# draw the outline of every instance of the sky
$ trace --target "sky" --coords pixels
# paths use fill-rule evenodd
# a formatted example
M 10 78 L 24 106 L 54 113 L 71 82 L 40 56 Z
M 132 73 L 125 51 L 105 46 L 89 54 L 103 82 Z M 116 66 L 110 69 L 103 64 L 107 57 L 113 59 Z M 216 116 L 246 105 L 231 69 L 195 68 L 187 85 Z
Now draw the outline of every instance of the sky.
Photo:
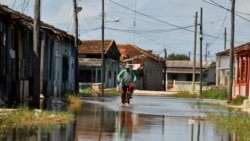
M 204 61 L 207 49 L 207 60 L 211 60 L 215 61 L 216 57 L 216 53 L 224 50 L 224 41 L 226 37 L 226 48 L 230 48 L 231 28 L 231 0 L 159 0 L 155 1 L 151 0 L 104 0 L 104 28 L 104 39 L 114 39 L 117 44 L 133 44 L 145 50 L 152 50 L 154 54 L 164 56 L 164 49 L 166 49 L 168 55 L 172 53 L 189 55 L 192 61 L 194 55 L 197 55 L 196 59 L 200 59 L 200 49 L 201 45 L 200 38 L 201 8 L 202 10 L 202 31 L 203 35 L 202 46 L 202 57 Z M 101 26 L 102 20 L 102 0 L 77 0 L 77 5 L 83 9 L 78 13 L 79 27 L 79 39 L 84 40 L 102 40 Z M 41 20 L 55 27 L 68 32 L 74 35 L 73 0 L 41 0 Z M 236 0 L 235 11 L 235 28 L 234 45 L 237 46 L 250 41 L 250 14 L 250 0 Z M 29 16 L 33 17 L 34 13 L 34 0 L 0 0 L 0 3 Z M 195 13 L 198 13 L 197 23 L 196 54 L 194 48 Z M 226 36 L 224 34 L 226 27 Z

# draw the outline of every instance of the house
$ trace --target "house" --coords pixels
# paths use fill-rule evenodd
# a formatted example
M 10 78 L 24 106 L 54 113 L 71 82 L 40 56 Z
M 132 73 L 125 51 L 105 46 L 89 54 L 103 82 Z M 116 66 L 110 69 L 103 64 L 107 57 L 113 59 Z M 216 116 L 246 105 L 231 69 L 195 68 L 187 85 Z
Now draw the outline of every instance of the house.
M 135 45 L 129 44 L 117 44 L 118 48 L 121 54 L 121 55 L 120 59 L 122 63 L 127 63 L 133 65 L 133 69 L 135 72 L 137 76 L 137 81 L 135 87 L 136 89 L 149 90 L 163 90 L 165 89 L 164 85 L 165 81 L 165 59 L 162 58 L 158 56 L 152 54 L 152 51 L 146 51 L 140 48 Z
M 80 46 L 79 44 L 78 51 L 79 72 L 79 82 L 82 83 L 91 83 L 89 84 L 96 83 L 101 83 L 101 79 L 102 59 L 102 40 L 84 40 Z M 118 74 L 119 70 L 119 63 L 120 53 L 117 48 L 116 43 L 114 40 L 104 40 L 104 53 L 103 51 L 104 59 L 104 87 L 107 88 L 116 87 L 117 83 L 116 76 Z
M 74 36 L 43 22 L 40 23 L 40 46 L 39 53 L 40 63 L 34 65 L 33 61 L 34 57 L 33 44 L 33 19 L 30 17 L 13 10 L 4 5 L 0 5 L 0 39 L 1 43 L 0 54 L 0 98 L 2 99 L 11 105 L 20 102 L 35 98 L 36 97 L 40 97 L 32 94 L 33 84 L 36 83 L 32 79 L 36 73 L 33 73 L 33 68 L 39 65 L 40 71 L 39 75 L 40 81 L 40 93 L 44 94 L 44 97 L 59 96 L 68 92 L 72 92 L 74 87 L 74 72 L 75 68 L 74 63 L 75 53 L 74 40 Z
M 234 74 L 234 91 L 232 97 L 234 98 L 240 95 L 241 96 L 249 96 L 250 85 L 249 80 L 250 82 L 250 46 L 250 42 L 247 42 L 247 43 L 240 45 L 234 48 L 234 57 L 235 55 L 234 63 L 234 69 L 235 67 Z
M 249 82 L 250 78 L 249 76 L 250 66 L 250 42 L 248 42 L 235 47 L 234 48 L 234 62 L 233 67 L 234 65 L 234 78 L 233 85 L 232 98 L 235 98 L 240 95 L 241 96 L 249 96 L 249 90 L 250 86 Z M 227 87 L 229 83 L 229 76 L 230 56 L 230 49 L 226 49 L 226 50 L 219 52 L 216 54 L 217 58 L 216 78 L 216 85 L 221 86 L 225 86 Z
M 223 86 L 227 87 L 229 83 L 228 84 L 229 80 L 229 76 L 230 56 L 229 58 L 230 49 L 224 49 L 226 50 L 216 53 L 216 86 Z
M 184 60 L 167 60 L 166 63 L 167 84 L 167 90 L 180 91 L 193 91 L 193 86 L 196 92 L 199 89 L 200 81 L 200 63 L 198 60 L 194 65 L 194 61 Z M 202 80 L 203 86 L 208 85 L 214 85 L 215 83 L 215 73 L 216 63 L 212 61 L 203 61 L 202 64 Z M 195 73 L 195 80 L 193 85 L 193 83 L 193 73 Z

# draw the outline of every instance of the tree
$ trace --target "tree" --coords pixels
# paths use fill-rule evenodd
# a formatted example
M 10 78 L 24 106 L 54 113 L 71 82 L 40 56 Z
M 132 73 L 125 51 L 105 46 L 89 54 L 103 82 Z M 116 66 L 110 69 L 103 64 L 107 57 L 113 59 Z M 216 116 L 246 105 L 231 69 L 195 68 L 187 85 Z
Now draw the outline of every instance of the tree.
M 190 57 L 184 54 L 178 54 L 172 53 L 168 55 L 167 59 L 170 60 L 190 60 Z

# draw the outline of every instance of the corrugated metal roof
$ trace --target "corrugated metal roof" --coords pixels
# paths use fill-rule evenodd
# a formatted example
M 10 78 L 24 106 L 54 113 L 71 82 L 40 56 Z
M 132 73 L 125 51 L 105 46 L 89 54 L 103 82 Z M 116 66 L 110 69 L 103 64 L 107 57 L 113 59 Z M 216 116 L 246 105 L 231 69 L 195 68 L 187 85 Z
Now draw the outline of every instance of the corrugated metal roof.
M 166 62 L 167 68 L 193 68 L 194 63 L 192 62 L 194 61 L 184 60 L 167 60 Z M 216 63 L 213 61 L 203 61 L 202 63 L 202 67 L 204 68 L 215 67 Z M 199 68 L 200 66 L 200 61 L 196 61 L 196 68 Z
M 96 67 L 100 67 L 102 64 L 102 59 L 94 58 L 78 58 L 78 65 L 81 66 L 88 66 L 91 67 L 89 66 Z
M 166 69 L 167 73 L 179 73 L 192 74 L 193 73 L 193 69 L 191 68 L 168 68 Z M 200 73 L 200 69 L 197 69 L 196 67 L 195 72 L 197 74 L 199 74 Z M 203 71 L 207 70 L 205 69 L 201 70 Z
M 16 24 L 23 25 L 21 26 L 28 28 L 26 29 L 32 30 L 33 28 L 33 18 L 32 18 L 17 11 L 13 10 L 9 8 L 5 5 L 1 5 L 0 3 L 0 14 L 3 15 L 8 16 L 8 14 L 10 18 L 10 22 L 14 23 L 12 24 Z M 40 26 L 40 30 L 51 35 L 57 36 L 56 37 L 55 39 L 60 40 L 64 40 L 62 39 L 67 38 L 73 40 L 74 40 L 74 36 L 64 31 L 54 27 L 54 26 L 48 24 L 42 21 L 41 20 Z

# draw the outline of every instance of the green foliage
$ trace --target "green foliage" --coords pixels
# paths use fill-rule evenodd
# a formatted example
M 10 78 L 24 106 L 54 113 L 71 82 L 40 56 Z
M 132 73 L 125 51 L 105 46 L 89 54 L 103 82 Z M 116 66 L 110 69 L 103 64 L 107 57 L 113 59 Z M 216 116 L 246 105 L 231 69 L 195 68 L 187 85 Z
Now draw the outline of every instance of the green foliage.
M 21 108 L 17 109 L 7 113 L 6 114 L 1 116 L 0 125 L 0 129 L 12 128 L 27 127 L 47 127 L 52 126 L 57 124 L 61 124 L 65 125 L 66 124 L 70 121 L 73 120 L 73 116 L 71 114 L 64 112 L 43 111 L 37 110 L 30 110 L 27 108 Z
M 236 105 L 240 105 L 244 103 L 242 102 L 246 99 L 249 99 L 247 97 L 241 96 L 237 96 L 236 98 L 232 100 L 231 104 Z
M 215 123 L 216 127 L 230 133 L 231 134 L 236 135 L 237 140 L 241 141 L 245 141 L 250 140 L 249 136 L 250 130 L 250 115 L 248 114 L 237 114 L 223 115 L 221 114 L 217 115 L 210 113 L 208 113 L 208 116 L 209 120 Z
M 77 103 L 81 104 L 82 101 L 81 100 L 79 96 L 78 95 L 68 94 L 66 96 L 66 102 L 70 104 L 73 104 Z
M 167 59 L 170 60 L 190 60 L 189 56 L 188 56 L 184 54 L 178 54 L 172 53 L 168 55 Z
M 203 91 L 203 92 L 200 96 L 200 98 L 212 99 L 216 99 L 225 100 L 227 99 L 227 89 L 225 88 L 218 88 L 220 89 L 215 89 L 207 90 Z M 197 94 L 193 94 L 187 91 L 180 91 L 176 94 L 166 95 L 169 97 L 174 97 L 189 98 L 197 98 L 198 96 Z
M 109 88 L 111 89 L 106 89 L 104 90 L 105 94 L 120 94 L 120 92 L 118 92 L 116 88 Z
M 108 89 L 104 89 L 104 93 L 107 94 L 120 94 L 120 92 L 118 92 L 116 88 L 110 88 Z M 91 94 L 92 92 L 92 91 L 91 87 L 87 87 L 80 90 L 81 95 L 82 94 Z
M 80 93 L 84 93 L 87 94 L 88 92 L 88 94 L 92 93 L 92 90 L 90 86 L 88 87 L 81 88 Z
M 201 95 L 200 94 L 200 98 L 215 99 L 226 100 L 227 98 L 227 89 L 225 88 L 221 88 L 223 89 L 215 89 L 207 90 L 203 91 Z

